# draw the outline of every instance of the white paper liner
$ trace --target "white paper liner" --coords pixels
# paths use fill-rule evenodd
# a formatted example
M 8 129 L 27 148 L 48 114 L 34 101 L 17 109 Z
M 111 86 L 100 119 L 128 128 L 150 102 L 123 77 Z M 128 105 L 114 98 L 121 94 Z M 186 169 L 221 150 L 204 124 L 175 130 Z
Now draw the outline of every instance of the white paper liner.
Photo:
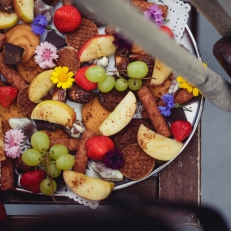
M 175 37 L 175 41 L 180 44 L 183 34 L 185 30 L 186 25 L 188 21 L 189 15 L 191 8 L 190 4 L 184 2 L 180 0 L 159 0 L 158 2 L 162 3 L 168 6 L 169 10 L 168 11 L 167 18 L 170 21 L 164 24 L 169 27 L 174 33 Z
M 62 196 L 65 196 L 71 199 L 72 199 L 80 204 L 82 204 L 86 206 L 88 206 L 92 209 L 96 209 L 99 205 L 99 202 L 98 201 L 88 200 L 79 196 L 75 193 L 67 186 L 64 187 L 57 192 L 60 194 L 62 194 Z

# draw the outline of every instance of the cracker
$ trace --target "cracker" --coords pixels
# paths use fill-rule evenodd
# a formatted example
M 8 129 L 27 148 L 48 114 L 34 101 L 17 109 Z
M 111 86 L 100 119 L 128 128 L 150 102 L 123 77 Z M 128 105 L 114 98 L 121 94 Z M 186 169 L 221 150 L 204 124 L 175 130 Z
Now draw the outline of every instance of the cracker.
M 66 41 L 68 45 L 73 47 L 77 50 L 79 50 L 79 49 L 86 41 L 94 36 L 99 34 L 98 32 L 98 28 L 96 25 L 96 24 L 91 21 L 86 19 L 82 19 L 82 22 L 78 29 L 72 32 L 66 34 Z
M 123 167 L 120 170 L 123 175 L 129 179 L 134 180 L 140 180 L 149 175 L 154 168 L 155 164 L 155 159 L 146 154 L 140 147 L 138 143 L 135 144 L 133 144 L 129 145 L 122 150 L 122 153 L 124 157 L 125 163 Z

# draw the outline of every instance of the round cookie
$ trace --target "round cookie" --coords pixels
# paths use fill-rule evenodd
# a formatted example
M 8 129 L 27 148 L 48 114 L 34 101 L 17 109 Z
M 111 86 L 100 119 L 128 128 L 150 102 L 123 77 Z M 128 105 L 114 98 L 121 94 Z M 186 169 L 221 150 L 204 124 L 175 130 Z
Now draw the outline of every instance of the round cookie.
M 79 49 L 86 41 L 94 36 L 99 34 L 98 31 L 98 27 L 91 21 L 87 19 L 82 19 L 82 22 L 80 26 L 74 31 L 66 34 L 66 43 L 70 46 L 74 47 L 76 50 L 80 50 Z
M 99 92 L 98 96 L 100 104 L 107 110 L 112 112 L 115 108 L 126 95 L 127 94 L 129 90 L 121 91 L 121 92 L 116 90 L 114 87 L 110 92 L 106 93 Z
M 19 46 L 23 48 L 24 48 L 23 59 L 22 57 L 22 62 L 25 62 L 29 60 L 34 54 L 34 52 L 36 48 L 40 43 L 40 36 L 35 34 L 34 33 L 31 29 L 31 26 L 27 24 L 19 24 L 5 32 L 6 40 L 6 42 Z
M 140 148 L 139 144 L 131 144 L 122 150 L 122 155 L 123 153 L 125 163 L 124 165 L 120 170 L 123 175 L 129 179 L 134 180 L 138 180 L 142 179 L 151 173 L 155 165 L 155 159 L 148 155 Z
M 57 52 L 58 56 L 59 56 L 56 62 L 56 65 L 59 66 L 65 66 L 69 68 L 69 70 L 75 73 L 76 73 L 80 66 L 80 62 L 78 58 L 77 57 L 77 50 L 74 48 L 70 46 L 67 46 L 61 49 Z
M 126 127 L 116 134 L 112 136 L 112 139 L 114 143 L 116 149 L 121 150 L 127 146 L 131 144 L 137 143 L 137 133 L 140 125 L 142 124 L 151 129 L 154 130 L 153 126 L 149 119 L 145 119 L 133 118 L 130 122 Z
M 99 132 L 99 127 L 102 123 L 107 117 L 110 113 L 111 112 L 107 111 L 103 106 L 102 108 L 101 104 L 100 104 L 97 96 L 96 96 L 88 103 L 83 105 L 81 112 L 82 114 L 82 122 L 86 129 L 96 134 L 97 135 L 102 135 L 100 131 Z
M 34 56 L 32 58 L 25 62 L 23 62 L 17 65 L 16 68 L 17 71 L 21 76 L 27 83 L 31 83 L 34 78 L 40 73 L 44 71 L 35 61 Z

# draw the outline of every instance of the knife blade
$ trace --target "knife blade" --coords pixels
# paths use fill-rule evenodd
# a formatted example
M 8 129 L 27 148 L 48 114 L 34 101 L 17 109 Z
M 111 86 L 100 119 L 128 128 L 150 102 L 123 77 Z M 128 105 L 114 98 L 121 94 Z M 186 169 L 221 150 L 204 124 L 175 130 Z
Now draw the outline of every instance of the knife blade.
M 132 6 L 127 6 L 127 1 L 121 0 L 113 1 L 115 0 L 99 0 L 95 1 L 91 0 L 74 0 L 78 4 L 82 4 L 89 10 L 95 14 L 104 21 L 114 26 L 118 27 L 127 38 L 140 45 L 151 55 L 159 59 L 174 70 L 177 74 L 182 76 L 189 82 L 198 88 L 207 99 L 216 106 L 224 110 L 231 112 L 231 84 L 218 75 L 209 68 L 202 65 L 201 60 L 199 60 L 193 55 L 177 44 L 165 34 L 154 24 L 146 18 Z

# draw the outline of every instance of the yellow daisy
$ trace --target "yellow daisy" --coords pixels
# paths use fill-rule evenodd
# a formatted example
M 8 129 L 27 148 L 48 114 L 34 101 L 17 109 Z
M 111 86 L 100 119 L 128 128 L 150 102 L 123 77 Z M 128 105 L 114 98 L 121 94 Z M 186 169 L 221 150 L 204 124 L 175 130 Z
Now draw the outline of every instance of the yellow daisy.
M 57 87 L 65 89 L 70 88 L 75 80 L 74 77 L 73 79 L 74 74 L 71 70 L 69 73 L 69 68 L 65 66 L 63 67 L 59 66 L 55 68 L 55 69 L 52 73 L 51 77 L 51 81 L 55 84 L 57 84 Z
M 187 91 L 191 93 L 192 91 L 193 95 L 194 96 L 198 96 L 199 94 L 200 93 L 201 93 L 198 88 L 197 88 L 186 80 L 181 76 L 178 76 L 177 79 L 178 84 L 179 82 L 179 87 L 182 88 L 187 89 Z M 205 63 L 203 63 L 203 66 L 207 67 L 207 64 Z
M 193 85 L 186 81 L 182 76 L 178 76 L 177 79 L 178 84 L 179 82 L 179 87 L 182 88 L 188 89 L 187 90 L 188 92 L 193 93 L 193 96 L 198 96 L 200 91 L 199 90 L 198 88 L 197 88 Z

